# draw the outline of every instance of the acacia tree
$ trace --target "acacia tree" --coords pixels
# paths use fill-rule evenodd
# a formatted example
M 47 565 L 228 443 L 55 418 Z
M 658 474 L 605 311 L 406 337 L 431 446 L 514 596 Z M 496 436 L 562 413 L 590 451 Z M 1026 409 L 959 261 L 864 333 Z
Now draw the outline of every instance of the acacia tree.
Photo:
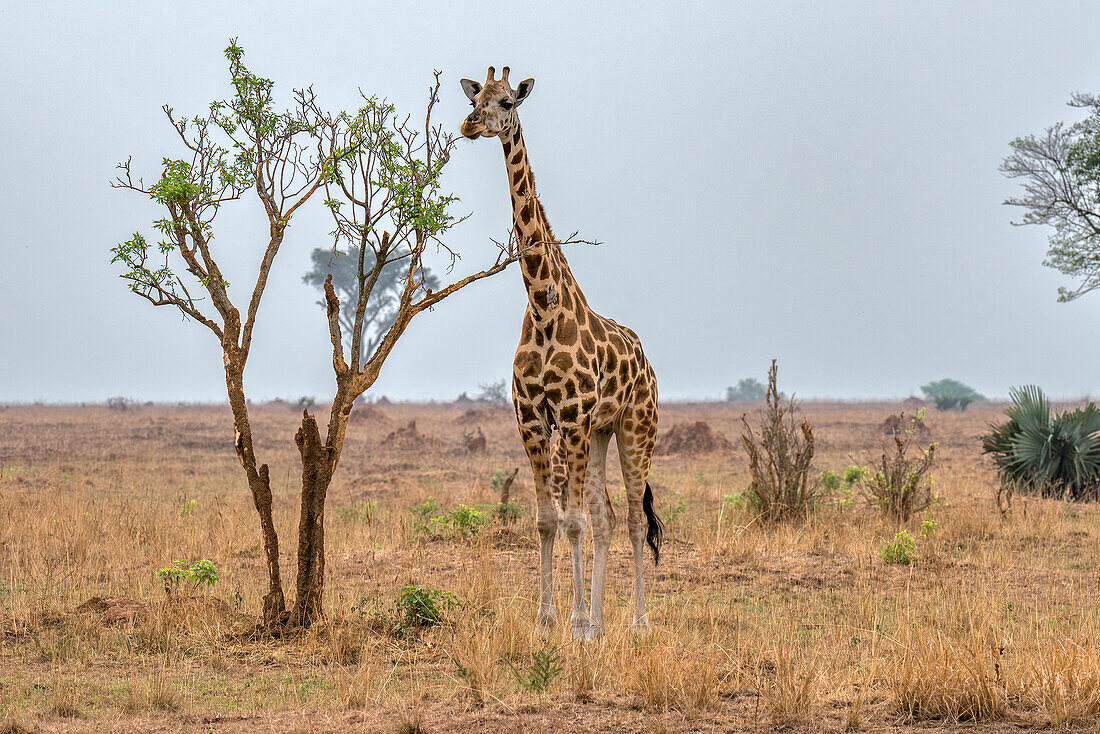
M 1010 144 L 1013 152 L 1001 164 L 1001 171 L 1010 178 L 1022 180 L 1025 195 L 1009 199 L 1005 203 L 1028 209 L 1019 224 L 1041 224 L 1053 226 L 1054 232 L 1048 237 L 1049 249 L 1044 264 L 1080 281 L 1075 289 L 1059 288 L 1059 301 L 1069 301 L 1100 287 L 1100 95 L 1075 94 L 1068 104 L 1072 107 L 1088 110 L 1089 114 L 1084 120 L 1067 126 L 1059 122 L 1038 136 L 1031 135 L 1015 139 Z
M 164 238 L 152 246 L 140 232 L 111 250 L 132 291 L 157 306 L 170 306 L 209 329 L 221 343 L 229 402 L 234 420 L 234 444 L 259 517 L 270 584 L 262 606 L 268 629 L 287 624 L 307 625 L 322 614 L 325 498 L 339 459 L 353 402 L 375 382 L 388 356 L 414 316 L 474 281 L 499 273 L 521 254 L 501 245 L 491 266 L 435 290 L 425 286 L 424 254 L 430 246 L 440 249 L 454 263 L 458 256 L 438 238 L 458 222 L 448 211 L 457 198 L 441 191 L 440 178 L 455 141 L 431 120 L 441 77 L 436 71 L 422 128 L 381 100 L 364 97 L 360 110 L 333 114 L 321 109 L 311 88 L 294 90 L 290 109 L 276 111 L 272 82 L 254 74 L 243 64 L 243 52 L 234 39 L 226 50 L 232 87 L 230 98 L 212 103 L 206 115 L 185 119 L 163 108 L 186 150 L 184 158 L 164 158 L 160 178 L 149 186 L 132 176 L 130 159 L 119 165 L 122 173 L 112 185 L 145 195 L 162 207 L 165 215 L 152 223 Z M 301 511 L 298 538 L 296 596 L 293 610 L 287 611 L 281 579 L 268 466 L 256 458 L 243 378 L 259 308 L 273 262 L 295 213 L 321 190 L 336 222 L 336 244 L 352 242 L 359 247 L 359 288 L 350 337 L 350 359 L 345 359 L 338 298 L 329 277 L 323 285 L 336 386 L 324 440 L 314 417 L 305 410 L 295 440 L 302 459 Z M 243 315 L 217 262 L 213 223 L 222 206 L 255 194 L 265 210 L 269 226 L 257 243 L 262 256 Z M 382 269 L 392 262 L 401 264 L 401 287 L 394 320 L 368 356 L 361 349 L 366 311 Z M 373 267 L 363 268 L 368 249 L 376 255 Z

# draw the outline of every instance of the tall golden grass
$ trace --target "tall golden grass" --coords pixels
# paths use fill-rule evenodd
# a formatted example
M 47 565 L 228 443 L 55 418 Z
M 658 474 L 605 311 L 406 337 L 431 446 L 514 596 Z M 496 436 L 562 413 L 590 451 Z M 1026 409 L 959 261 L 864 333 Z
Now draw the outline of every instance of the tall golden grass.
M 264 574 L 255 515 L 233 454 L 229 411 L 210 407 L 149 407 L 120 412 L 100 408 L 12 406 L 0 413 L 0 721 L 12 731 L 62 727 L 123 731 L 150 729 L 156 721 L 248 715 L 264 727 L 379 730 L 470 731 L 521 721 L 527 732 L 583 725 L 598 731 L 790 728 L 812 731 L 971 726 L 1085 728 L 1100 724 L 1100 530 L 1096 508 L 1019 496 L 1010 515 L 1002 516 L 994 501 L 995 476 L 976 439 L 999 407 L 974 405 L 966 414 L 928 414 L 933 440 L 939 441 L 938 502 L 904 528 L 918 540 L 914 563 L 897 567 L 880 561 L 879 546 L 900 528 L 840 495 L 803 520 L 777 524 L 761 523 L 739 497 L 748 480 L 741 453 L 657 457 L 651 478 L 669 529 L 660 567 L 645 568 L 652 631 L 631 633 L 630 552 L 620 521 L 613 539 L 605 635 L 587 644 L 568 639 L 568 546 L 558 544 L 557 628 L 547 634 L 535 627 L 536 549 L 530 475 L 508 411 L 486 407 L 475 420 L 488 438 L 488 451 L 470 455 L 463 447 L 463 408 L 396 405 L 378 409 L 388 420 L 353 423 L 342 465 L 329 497 L 327 621 L 293 637 L 274 639 L 250 633 L 257 620 Z M 878 427 L 896 405 L 806 404 L 818 444 L 816 472 L 869 462 L 885 439 Z M 444 508 L 493 503 L 492 473 L 522 467 L 513 492 L 525 512 L 516 526 L 491 523 L 472 539 L 430 538 L 416 531 L 410 507 L 432 497 Z M 297 456 L 291 439 L 299 417 L 284 406 L 255 406 L 258 451 L 271 466 L 286 570 L 292 571 Z M 438 627 L 403 629 L 393 624 L 395 601 L 408 583 L 452 592 L 460 603 Z M 176 560 L 212 559 L 222 575 L 213 589 L 184 589 L 169 598 L 154 572 Z M 662 428 L 697 419 L 735 439 L 743 407 L 723 405 L 672 405 L 662 410 Z M 514 676 L 550 644 L 558 644 L 561 670 L 545 691 L 528 691 Z M 414 450 L 385 444 L 386 434 L 411 419 L 433 442 Z M 93 597 L 134 600 L 112 619 L 77 607 Z M 621 477 L 609 466 L 609 493 L 624 518 Z

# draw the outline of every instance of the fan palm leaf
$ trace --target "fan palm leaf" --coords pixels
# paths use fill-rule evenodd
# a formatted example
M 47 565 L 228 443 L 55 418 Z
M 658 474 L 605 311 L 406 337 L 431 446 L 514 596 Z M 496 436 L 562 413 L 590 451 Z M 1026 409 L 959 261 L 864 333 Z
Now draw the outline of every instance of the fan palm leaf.
M 1011 389 L 1012 406 L 1004 411 L 1008 420 L 1000 424 L 991 424 L 989 432 L 983 437 L 983 452 L 992 454 L 1003 482 L 1047 496 L 1064 494 L 1073 499 L 1095 499 L 1100 481 L 1100 410 L 1091 402 L 1081 409 L 1053 414 L 1049 401 L 1036 385 Z

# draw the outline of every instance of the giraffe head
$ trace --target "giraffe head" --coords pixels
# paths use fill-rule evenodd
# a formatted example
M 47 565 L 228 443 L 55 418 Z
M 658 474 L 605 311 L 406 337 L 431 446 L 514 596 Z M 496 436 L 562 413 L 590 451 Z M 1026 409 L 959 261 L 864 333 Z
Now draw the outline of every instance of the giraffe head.
M 523 81 L 513 90 L 508 81 L 509 67 L 503 67 L 501 79 L 495 79 L 495 68 L 490 66 L 484 85 L 469 79 L 461 79 L 462 88 L 474 107 L 474 111 L 465 119 L 460 128 L 460 132 L 469 139 L 497 136 L 512 132 L 518 125 L 516 109 L 529 95 L 534 85 L 534 79 L 530 78 Z

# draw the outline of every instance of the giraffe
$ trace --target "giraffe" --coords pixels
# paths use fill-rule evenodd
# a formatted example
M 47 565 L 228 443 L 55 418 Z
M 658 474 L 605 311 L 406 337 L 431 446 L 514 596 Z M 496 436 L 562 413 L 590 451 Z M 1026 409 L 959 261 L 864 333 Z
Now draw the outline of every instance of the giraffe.
M 663 525 L 653 509 L 653 494 L 647 480 L 657 429 L 657 389 L 655 376 L 635 332 L 593 311 L 573 276 L 536 193 L 517 110 L 533 89 L 534 79 L 526 79 L 511 89 L 506 66 L 498 80 L 491 66 L 484 84 L 462 78 L 461 85 L 474 108 L 459 129 L 467 139 L 498 137 L 502 144 L 509 182 L 515 238 L 522 254 L 520 266 L 528 298 L 513 368 L 512 394 L 519 430 L 535 478 L 540 552 L 540 598 L 537 620 L 543 627 L 553 627 L 555 614 L 552 592 L 553 547 L 560 524 L 570 545 L 573 585 L 571 636 L 591 638 L 602 632 L 605 583 L 613 512 L 604 484 L 606 457 L 610 438 L 615 435 L 628 503 L 627 525 L 633 551 L 634 630 L 648 627 L 643 578 L 643 553 L 646 542 L 659 562 Z M 582 544 L 586 526 L 584 504 L 591 522 L 594 548 L 589 613 L 585 608 Z

